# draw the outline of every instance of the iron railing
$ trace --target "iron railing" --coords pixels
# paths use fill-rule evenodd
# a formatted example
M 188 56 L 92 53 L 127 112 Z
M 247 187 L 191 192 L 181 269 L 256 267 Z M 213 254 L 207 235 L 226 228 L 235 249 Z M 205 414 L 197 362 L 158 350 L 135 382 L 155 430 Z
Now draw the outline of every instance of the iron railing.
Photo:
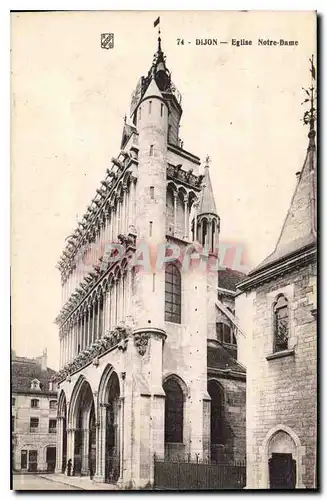
M 154 489 L 159 490 L 206 490 L 229 489 L 244 489 L 246 482 L 246 467 L 244 462 L 213 462 L 209 460 L 201 460 L 197 457 L 192 460 L 189 455 L 187 458 L 177 458 L 173 460 L 161 459 L 154 456 Z

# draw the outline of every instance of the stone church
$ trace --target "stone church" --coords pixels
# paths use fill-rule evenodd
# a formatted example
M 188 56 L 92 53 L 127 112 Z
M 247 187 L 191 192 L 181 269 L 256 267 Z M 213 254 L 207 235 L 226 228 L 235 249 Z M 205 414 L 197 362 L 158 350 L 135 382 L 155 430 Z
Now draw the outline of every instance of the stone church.
M 63 304 L 56 321 L 59 327 L 60 347 L 56 472 L 91 476 L 95 482 L 116 482 L 121 488 L 142 488 L 151 485 L 154 479 L 154 454 L 160 460 L 203 460 L 232 462 L 245 459 L 245 369 L 237 359 L 239 328 L 234 315 L 235 286 L 219 289 L 217 258 L 220 224 L 210 179 L 208 160 L 202 168 L 200 159 L 185 148 L 179 136 L 179 126 L 182 114 L 181 96 L 171 79 L 159 36 L 157 51 L 147 75 L 140 78 L 132 97 L 129 116 L 125 119 L 120 148 L 76 230 L 70 235 L 58 265 L 61 275 Z
M 316 209 L 316 155 L 313 95 L 313 86 L 309 89 L 311 94 L 311 110 L 305 114 L 305 123 L 310 125 L 309 142 L 303 167 L 297 174 L 295 190 L 274 251 L 238 285 L 239 293 L 236 298 L 236 314 L 240 326 L 246 333 L 246 342 L 240 337 L 239 355 L 247 370 L 246 418 L 247 422 L 246 438 L 247 444 L 247 488 L 316 488 L 317 394 L 317 340 L 316 317 L 317 275 L 316 248 L 317 234 Z

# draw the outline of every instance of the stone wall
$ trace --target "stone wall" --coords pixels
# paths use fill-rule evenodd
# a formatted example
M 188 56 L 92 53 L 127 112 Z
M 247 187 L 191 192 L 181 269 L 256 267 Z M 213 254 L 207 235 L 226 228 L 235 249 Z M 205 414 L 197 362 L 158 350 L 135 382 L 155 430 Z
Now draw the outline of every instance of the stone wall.
M 317 361 L 316 344 L 316 320 L 312 313 L 316 306 L 316 267 L 313 263 L 259 286 L 256 290 L 245 292 L 236 299 L 236 314 L 247 337 L 239 345 L 240 361 L 246 366 L 247 372 L 247 488 L 268 488 L 268 459 L 270 438 L 280 429 L 289 433 L 296 444 L 297 454 L 293 458 L 297 460 L 297 487 L 313 488 L 315 480 L 317 397 L 316 365 Z M 290 330 L 288 347 L 289 355 L 285 357 L 268 358 L 273 352 L 273 303 L 278 293 L 283 293 L 289 301 Z

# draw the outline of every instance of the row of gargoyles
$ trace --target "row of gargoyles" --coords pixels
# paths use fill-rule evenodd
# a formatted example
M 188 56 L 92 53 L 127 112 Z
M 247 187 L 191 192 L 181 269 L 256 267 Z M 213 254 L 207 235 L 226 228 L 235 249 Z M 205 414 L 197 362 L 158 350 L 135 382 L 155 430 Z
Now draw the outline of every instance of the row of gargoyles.
M 111 348 L 119 344 L 124 344 L 124 348 L 128 338 L 132 332 L 131 328 L 123 326 L 118 326 L 112 330 L 106 333 L 102 338 L 98 339 L 88 347 L 82 351 L 70 362 L 61 370 L 57 373 L 57 381 L 59 382 L 63 380 L 68 376 L 81 368 L 91 361 Z

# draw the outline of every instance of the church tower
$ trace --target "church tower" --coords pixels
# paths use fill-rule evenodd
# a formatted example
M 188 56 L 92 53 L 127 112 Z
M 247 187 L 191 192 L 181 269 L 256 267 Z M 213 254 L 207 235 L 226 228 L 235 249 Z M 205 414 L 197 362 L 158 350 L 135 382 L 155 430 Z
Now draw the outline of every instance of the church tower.
M 57 318 L 60 334 L 59 404 L 57 472 L 66 472 L 67 461 L 71 460 L 75 475 L 87 475 L 92 469 L 95 482 L 113 482 L 124 488 L 142 488 L 153 484 L 155 472 L 154 454 L 158 460 L 170 460 L 174 468 L 176 458 L 197 460 L 209 457 L 211 444 L 221 447 L 218 425 L 214 427 L 216 413 L 210 411 L 211 398 L 208 393 L 208 341 L 216 336 L 215 324 L 217 288 L 217 268 L 210 271 L 210 262 L 218 245 L 219 222 L 209 174 L 209 160 L 205 165 L 204 174 L 200 173 L 200 159 L 186 149 L 179 135 L 179 127 L 182 114 L 181 96 L 171 78 L 159 35 L 157 50 L 147 75 L 141 77 L 132 96 L 129 117 L 124 120 L 120 150 L 105 175 L 77 229 L 67 239 L 67 245 L 58 264 L 61 273 L 63 306 Z M 216 410 L 220 408 L 218 389 L 217 360 L 216 356 L 212 364 L 211 385 L 215 378 Z M 200 255 L 194 255 L 199 242 L 204 244 Z M 226 360 L 219 372 L 226 379 Z M 210 441 L 211 427 L 216 434 L 216 440 Z

